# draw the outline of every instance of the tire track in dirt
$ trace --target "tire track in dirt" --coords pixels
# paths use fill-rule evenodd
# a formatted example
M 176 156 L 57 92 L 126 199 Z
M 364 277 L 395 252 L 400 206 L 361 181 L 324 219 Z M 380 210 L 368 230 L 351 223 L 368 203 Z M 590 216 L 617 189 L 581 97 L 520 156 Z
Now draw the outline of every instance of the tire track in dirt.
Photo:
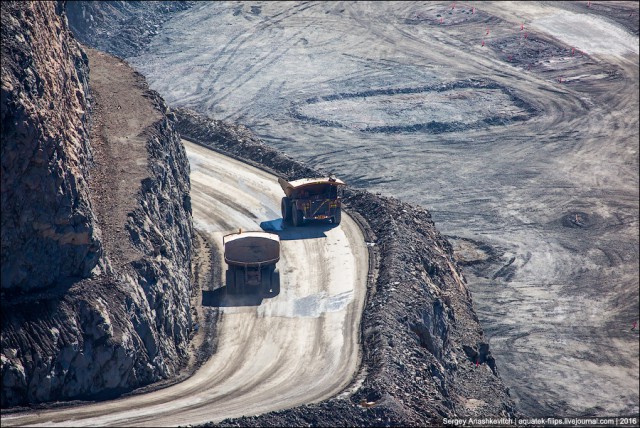
M 243 77 L 219 104 L 206 93 L 193 91 L 194 81 L 207 86 L 206 80 L 177 80 L 172 69 L 178 67 L 162 54 L 173 46 L 154 45 L 138 62 L 154 88 L 174 105 L 186 105 L 221 119 L 240 120 L 276 148 L 336 174 L 351 184 L 429 207 L 440 230 L 491 247 L 496 254 L 490 261 L 468 266 L 466 273 L 481 323 L 492 339 L 492 347 L 501 375 L 524 411 L 534 416 L 638 413 L 638 336 L 613 334 L 638 319 L 638 53 L 616 54 L 616 40 L 611 40 L 612 52 L 606 54 L 588 50 L 597 43 L 585 36 L 586 48 L 562 42 L 563 34 L 548 34 L 535 25 L 542 18 L 547 28 L 568 8 L 584 17 L 585 29 L 612 21 L 631 23 L 626 14 L 638 11 L 637 3 L 623 2 L 587 10 L 583 4 L 532 2 L 522 3 L 484 2 L 471 11 L 471 3 L 417 2 L 313 3 L 313 9 L 299 3 L 262 4 L 262 15 L 283 17 L 274 27 L 267 22 L 241 28 L 250 33 L 217 80 L 234 80 L 252 60 L 246 52 L 267 47 L 258 73 Z M 490 82 L 526 101 L 532 112 L 527 121 L 480 125 L 464 130 L 451 125 L 447 132 L 432 134 L 428 128 L 413 132 L 383 133 L 362 132 L 363 124 L 380 121 L 402 102 L 401 93 L 387 99 L 389 110 L 376 110 L 367 96 L 350 105 L 339 94 L 451 84 L 472 79 Z M 348 116 L 353 123 L 340 127 L 291 115 L 306 100 L 333 98 L 317 110 L 321 120 L 330 114 Z M 576 228 L 563 226 L 562 219 L 578 211 L 593 219 L 592 227 Z M 503 103 L 490 98 L 479 104 L 478 122 L 490 117 Z M 437 103 L 426 107 L 415 102 L 416 114 L 442 123 Z M 284 28 L 296 28 L 308 44 L 294 47 L 297 38 L 272 37 Z M 189 53 L 196 57 L 199 50 L 215 50 L 215 39 L 224 40 L 225 35 L 209 31 L 207 38 L 214 45 L 195 47 Z M 221 13 L 215 21 L 205 21 L 210 28 L 236 25 Z M 174 28 L 199 34 L 186 16 L 183 23 L 171 22 Z M 577 326 L 591 326 L 591 336 L 571 337 Z M 155 75 L 147 64 L 162 63 L 166 75 Z M 609 355 L 614 348 L 620 356 L 613 367 Z M 493 276 L 515 256 L 504 275 Z M 564 341 L 566 348 L 547 346 L 555 340 Z M 301 68 L 295 56 L 303 54 L 307 60 Z M 542 325 L 544 334 L 530 333 Z M 279 55 L 277 61 L 269 61 L 268 55 Z M 286 71 L 297 66 L 295 74 Z
M 347 386 L 355 375 L 359 359 L 359 326 L 366 290 L 368 256 L 362 233 L 354 221 L 345 214 L 339 227 L 308 226 L 281 231 L 281 257 L 277 267 L 282 271 L 279 295 L 256 302 L 252 294 L 234 294 L 225 292 L 224 281 L 204 284 L 202 294 L 210 296 L 205 301 L 221 312 L 217 328 L 217 352 L 185 381 L 149 393 L 75 407 L 3 415 L 2 425 L 95 426 L 168 426 L 203 423 L 286 408 L 326 399 L 337 394 Z M 261 223 L 279 219 L 281 190 L 276 177 L 200 146 L 184 141 L 191 166 L 192 200 L 194 225 L 203 238 L 214 244 L 218 264 L 222 265 L 222 235 L 238 230 L 260 230 Z M 243 202 L 244 210 L 234 210 L 235 202 L 224 208 L 226 199 Z M 225 197 L 216 199 L 209 197 L 211 193 Z

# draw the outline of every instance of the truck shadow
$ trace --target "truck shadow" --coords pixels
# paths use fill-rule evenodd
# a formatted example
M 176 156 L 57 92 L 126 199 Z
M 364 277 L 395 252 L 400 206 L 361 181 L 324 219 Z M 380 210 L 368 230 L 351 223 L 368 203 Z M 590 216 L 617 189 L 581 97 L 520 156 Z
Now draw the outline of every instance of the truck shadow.
M 262 302 L 264 298 L 261 292 L 252 292 L 242 293 L 229 291 L 227 286 L 225 286 L 212 291 L 202 291 L 202 306 L 219 307 L 232 307 L 255 306 L 259 306 Z
M 327 237 L 326 232 L 338 226 L 324 220 L 306 220 L 304 226 L 298 227 L 283 224 L 282 217 L 274 220 L 261 222 L 260 225 L 261 229 L 267 232 L 273 233 L 279 236 L 280 240 L 293 240 L 308 239 L 325 238 Z
M 259 306 L 264 299 L 276 297 L 280 292 L 280 281 L 279 272 L 276 270 L 274 274 L 270 274 L 268 285 L 256 286 L 240 286 L 240 288 L 234 286 L 232 278 L 233 273 L 226 272 L 226 285 L 211 291 L 203 290 L 202 295 L 202 305 L 213 307 L 236 307 Z

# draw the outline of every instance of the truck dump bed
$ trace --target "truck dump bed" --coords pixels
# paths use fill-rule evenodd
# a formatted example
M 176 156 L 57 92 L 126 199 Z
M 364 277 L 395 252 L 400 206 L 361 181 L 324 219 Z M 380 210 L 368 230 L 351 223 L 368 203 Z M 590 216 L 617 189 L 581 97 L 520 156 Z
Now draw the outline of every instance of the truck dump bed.
M 241 232 L 223 236 L 224 256 L 225 262 L 230 265 L 239 266 L 260 266 L 278 263 L 280 256 L 280 240 L 279 236 L 271 233 L 263 232 Z
M 300 190 L 306 188 L 310 188 L 316 186 L 330 185 L 335 186 L 343 186 L 347 185 L 341 180 L 333 177 L 325 178 L 305 178 L 289 182 L 289 181 L 279 178 L 278 181 L 286 196 L 291 198 L 296 196 L 295 193 Z

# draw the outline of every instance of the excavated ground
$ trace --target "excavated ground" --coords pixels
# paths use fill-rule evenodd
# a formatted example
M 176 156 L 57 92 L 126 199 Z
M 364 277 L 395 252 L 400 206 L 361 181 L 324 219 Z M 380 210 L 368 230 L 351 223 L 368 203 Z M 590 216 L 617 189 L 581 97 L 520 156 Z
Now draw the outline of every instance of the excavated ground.
M 289 3 L 283 10 L 270 3 L 199 4 L 168 21 L 138 57 L 128 58 L 172 105 L 190 107 L 214 117 L 245 123 L 269 145 L 340 176 L 350 184 L 428 206 L 439 228 L 447 234 L 468 276 L 476 310 L 491 342 L 500 371 L 522 412 L 530 416 L 638 414 L 638 333 L 631 328 L 638 314 L 638 6 L 636 2 L 514 2 L 453 3 L 449 2 Z M 441 108 L 465 115 L 439 116 Z M 108 49 L 122 46 L 114 39 Z
M 505 383 L 510 387 L 519 410 L 530 416 L 634 414 L 638 412 L 638 332 L 631 327 L 638 319 L 638 140 L 638 2 L 465 2 L 332 2 L 200 4 L 168 21 L 142 54 L 128 59 L 173 106 L 187 107 L 217 119 L 243 123 L 269 145 L 318 168 L 334 173 L 351 185 L 427 207 L 438 227 L 469 264 L 465 270 L 479 318 L 489 338 Z
M 345 392 L 325 402 L 265 414 L 220 422 L 222 426 L 297 426 L 311 424 L 317 426 L 423 425 L 441 423 L 442 418 L 454 414 L 472 416 L 516 416 L 512 401 L 498 374 L 498 369 L 472 307 L 471 297 L 453 255 L 452 247 L 436 230 L 429 213 L 424 209 L 354 188 L 349 188 L 344 196 L 349 215 L 360 221 L 370 252 L 370 278 L 368 282 L 368 296 L 361 326 L 363 352 L 360 373 Z M 303 177 L 327 175 L 327 171 L 315 170 L 267 146 L 245 127 L 212 120 L 185 109 L 176 109 L 176 128 L 184 138 L 291 180 Z

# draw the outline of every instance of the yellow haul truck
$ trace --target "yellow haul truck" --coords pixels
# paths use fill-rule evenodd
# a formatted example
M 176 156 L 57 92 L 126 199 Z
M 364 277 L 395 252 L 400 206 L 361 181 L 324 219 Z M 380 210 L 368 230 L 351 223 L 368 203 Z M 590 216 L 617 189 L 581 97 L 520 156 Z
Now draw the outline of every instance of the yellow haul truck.
M 284 191 L 286 196 L 282 198 L 281 205 L 282 218 L 284 222 L 296 226 L 302 226 L 307 219 L 329 219 L 335 224 L 340 224 L 341 220 L 341 209 L 342 189 L 346 184 L 342 181 L 332 176 L 325 178 L 305 178 L 289 182 L 281 178 L 278 181 Z

